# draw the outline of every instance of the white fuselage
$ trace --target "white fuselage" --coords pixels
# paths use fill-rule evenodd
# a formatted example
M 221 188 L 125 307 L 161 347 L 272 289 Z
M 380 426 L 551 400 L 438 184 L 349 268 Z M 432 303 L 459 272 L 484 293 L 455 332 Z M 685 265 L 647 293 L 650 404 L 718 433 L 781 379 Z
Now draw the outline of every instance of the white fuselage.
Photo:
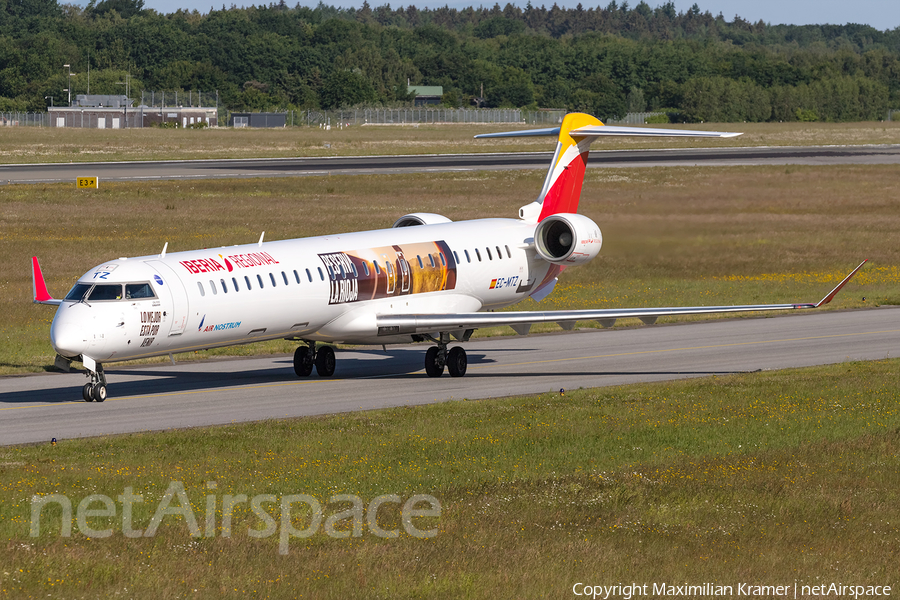
M 86 272 L 59 307 L 50 330 L 53 347 L 63 357 L 85 356 L 102 363 L 281 338 L 294 338 L 312 341 L 375 344 L 410 342 L 410 335 L 378 336 L 375 318 L 379 315 L 427 313 L 465 313 L 506 307 L 554 284 L 558 268 L 538 256 L 534 248 L 534 224 L 512 219 L 487 219 L 396 228 L 114 260 Z

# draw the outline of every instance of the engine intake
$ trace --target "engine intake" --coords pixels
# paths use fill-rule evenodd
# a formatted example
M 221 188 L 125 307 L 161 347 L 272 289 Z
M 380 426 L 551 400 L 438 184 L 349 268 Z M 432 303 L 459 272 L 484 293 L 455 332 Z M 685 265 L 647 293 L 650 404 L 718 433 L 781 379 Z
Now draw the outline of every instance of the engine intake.
M 411 226 L 447 223 L 453 222 L 449 218 L 433 213 L 414 213 L 405 215 L 396 221 L 391 228 L 407 227 Z
M 537 252 L 540 257 L 549 262 L 562 265 L 579 265 L 589 261 L 598 255 L 602 244 L 602 238 L 599 227 L 589 218 L 579 214 L 561 213 L 547 217 L 539 223 L 535 231 L 534 239 Z

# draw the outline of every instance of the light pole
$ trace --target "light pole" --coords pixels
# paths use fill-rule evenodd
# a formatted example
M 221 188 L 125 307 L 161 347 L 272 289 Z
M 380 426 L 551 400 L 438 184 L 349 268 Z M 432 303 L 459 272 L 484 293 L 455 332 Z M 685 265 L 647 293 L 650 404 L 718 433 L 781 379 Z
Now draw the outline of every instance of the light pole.
M 63 67 L 68 69 L 68 78 L 67 82 L 68 86 L 66 90 L 64 90 L 68 92 L 68 104 L 71 108 L 71 74 L 72 76 L 70 64 L 64 64 Z

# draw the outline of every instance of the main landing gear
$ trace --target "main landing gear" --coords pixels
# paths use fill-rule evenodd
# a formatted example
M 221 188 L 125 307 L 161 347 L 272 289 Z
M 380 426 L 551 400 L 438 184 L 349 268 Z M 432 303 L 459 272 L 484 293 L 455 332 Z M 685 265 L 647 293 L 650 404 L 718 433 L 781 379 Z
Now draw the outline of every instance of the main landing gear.
M 107 381 L 101 363 L 96 363 L 95 370 L 87 370 L 86 375 L 90 377 L 91 381 L 83 386 L 82 390 L 83 394 L 83 398 L 85 402 L 104 402 L 107 397 Z
M 317 349 L 316 342 L 309 342 L 309 346 L 301 346 L 296 349 L 293 359 L 293 364 L 295 372 L 298 377 L 306 377 L 310 375 L 314 364 L 319 377 L 331 377 L 334 373 L 336 365 L 336 360 L 333 348 L 329 346 L 323 346 Z
M 465 350 L 459 346 L 454 347 L 448 350 L 448 345 L 450 341 L 449 333 L 442 332 L 439 339 L 431 338 L 438 345 L 430 347 L 426 353 L 425 360 L 425 366 L 426 374 L 430 377 L 439 377 L 443 374 L 445 365 L 452 377 L 461 377 L 465 375 L 467 368 L 467 356 Z

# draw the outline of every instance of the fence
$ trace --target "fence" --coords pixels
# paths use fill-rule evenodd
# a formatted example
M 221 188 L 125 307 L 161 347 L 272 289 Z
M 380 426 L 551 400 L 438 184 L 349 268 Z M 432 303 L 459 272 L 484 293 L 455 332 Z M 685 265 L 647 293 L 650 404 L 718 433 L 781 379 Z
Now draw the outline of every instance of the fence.
M 286 126 L 337 126 L 424 124 L 463 124 L 496 123 L 523 124 L 548 127 L 560 124 L 566 113 L 565 109 L 530 111 L 518 109 L 478 109 L 408 108 L 404 109 L 366 109 L 327 111 L 287 111 L 286 116 Z M 179 99 L 191 103 L 199 103 L 204 97 L 215 98 L 215 94 L 201 94 L 197 92 L 146 92 L 142 99 L 146 106 L 124 109 L 109 109 L 109 114 L 104 114 L 96 109 L 56 116 L 64 122 L 52 123 L 50 113 L 0 113 L 0 126 L 29 126 L 46 127 L 55 126 L 97 128 L 102 118 L 105 128 L 131 128 L 145 126 L 144 120 L 145 108 L 170 106 Z M 666 113 L 646 112 L 642 113 L 630 113 L 620 120 L 609 119 L 603 121 L 609 124 L 643 124 L 646 118 Z M 900 118 L 900 110 L 888 111 L 887 120 Z
M 326 126 L 342 126 L 409 124 L 476 124 L 480 123 L 559 124 L 565 114 L 564 110 L 526 111 L 519 109 L 457 109 L 435 108 L 401 108 L 399 109 L 366 109 L 323 111 L 289 111 L 287 121 L 287 125 Z
M 0 113 L 0 127 L 5 126 L 25 126 L 50 127 L 50 115 L 46 113 L 8 112 L 10 113 Z

